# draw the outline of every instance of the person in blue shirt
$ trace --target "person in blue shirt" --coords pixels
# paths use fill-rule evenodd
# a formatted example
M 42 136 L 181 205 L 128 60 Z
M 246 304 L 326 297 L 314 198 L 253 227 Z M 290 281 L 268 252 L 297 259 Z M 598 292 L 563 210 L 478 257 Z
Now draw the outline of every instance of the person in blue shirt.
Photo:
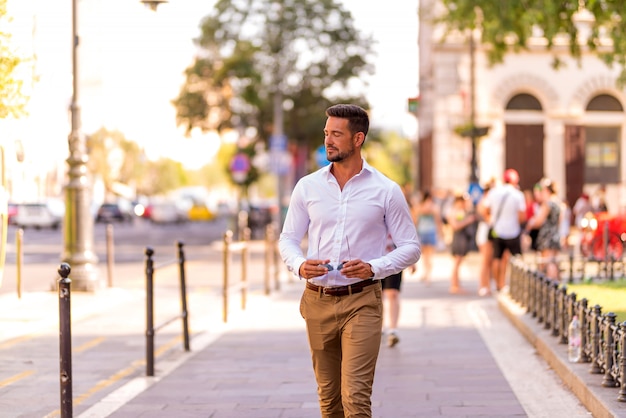
M 323 418 L 351 416 L 371 417 L 371 397 L 375 368 L 381 343 L 382 323 L 382 293 L 380 280 L 415 264 L 420 258 L 420 246 L 406 199 L 400 186 L 369 165 L 360 155 L 369 127 L 368 113 L 358 105 L 338 104 L 327 109 L 324 136 L 328 165 L 300 179 L 294 187 L 279 240 L 279 251 L 288 269 L 306 281 L 301 301 L 300 310 L 306 324 L 321 413 Z M 387 235 L 393 236 L 394 250 L 386 253 Z M 306 236 L 307 242 L 305 255 L 301 245 Z

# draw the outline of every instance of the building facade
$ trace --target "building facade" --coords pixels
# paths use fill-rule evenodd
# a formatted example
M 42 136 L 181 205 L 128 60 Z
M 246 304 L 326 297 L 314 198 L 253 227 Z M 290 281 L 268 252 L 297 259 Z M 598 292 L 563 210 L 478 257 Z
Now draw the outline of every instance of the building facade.
M 419 187 L 423 189 L 438 189 L 467 190 L 471 173 L 472 139 L 458 133 L 474 119 L 474 126 L 486 128 L 487 134 L 476 139 L 479 183 L 483 184 L 492 178 L 499 179 L 506 168 L 516 168 L 520 174 L 520 187 L 528 190 L 542 177 L 548 177 L 556 182 L 559 195 L 571 204 L 584 192 L 593 195 L 604 187 L 609 210 L 615 212 L 626 209 L 625 167 L 626 147 L 622 146 L 625 129 L 624 108 L 626 104 L 625 90 L 616 84 L 621 68 L 610 68 L 592 53 L 584 49 L 580 61 L 570 58 L 567 43 L 557 44 L 549 52 L 545 47 L 545 40 L 539 36 L 531 39 L 528 50 L 507 54 L 502 64 L 489 65 L 479 33 L 474 33 L 474 48 L 470 45 L 469 34 L 459 34 L 443 39 L 443 30 L 430 24 L 433 1 L 423 1 L 420 16 L 419 46 L 420 50 L 420 107 L 418 112 L 419 126 Z M 578 23 L 583 43 L 588 16 L 580 14 Z M 564 65 L 557 69 L 552 66 L 557 55 Z

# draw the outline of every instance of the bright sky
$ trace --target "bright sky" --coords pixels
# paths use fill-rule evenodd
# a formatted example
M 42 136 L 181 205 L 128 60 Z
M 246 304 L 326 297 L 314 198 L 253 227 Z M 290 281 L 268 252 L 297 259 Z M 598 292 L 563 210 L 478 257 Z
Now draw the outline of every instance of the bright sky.
M 184 69 L 190 64 L 194 51 L 192 40 L 198 33 L 199 20 L 208 13 L 211 0 L 172 0 L 160 6 L 155 14 L 135 0 L 78 0 L 81 42 L 80 53 L 81 97 L 83 129 L 87 134 L 103 126 L 122 131 L 126 137 L 144 146 L 150 158 L 163 155 L 182 161 L 191 168 L 205 164 L 215 150 L 205 138 L 183 138 L 175 125 L 175 112 L 169 101 L 178 95 Z M 365 34 L 372 34 L 376 41 L 375 74 L 368 79 L 369 88 L 366 94 L 372 106 L 372 124 L 401 131 L 410 138 L 416 136 L 416 120 L 407 111 L 407 99 L 416 95 L 418 89 L 417 14 L 418 0 L 394 2 L 393 8 L 387 3 L 358 0 L 341 0 L 355 17 L 357 28 Z M 38 84 L 48 93 L 36 103 L 36 110 L 32 115 L 51 120 L 37 124 L 49 134 L 52 121 L 67 123 L 67 106 L 71 93 L 71 61 L 69 37 L 71 2 L 65 2 L 67 10 L 48 0 L 9 0 L 9 9 L 36 12 L 36 17 L 21 20 L 25 37 L 31 30 L 37 34 L 37 42 L 31 44 L 37 55 Z M 61 109 L 52 116 L 50 107 Z M 62 142 L 68 134 L 63 133 Z

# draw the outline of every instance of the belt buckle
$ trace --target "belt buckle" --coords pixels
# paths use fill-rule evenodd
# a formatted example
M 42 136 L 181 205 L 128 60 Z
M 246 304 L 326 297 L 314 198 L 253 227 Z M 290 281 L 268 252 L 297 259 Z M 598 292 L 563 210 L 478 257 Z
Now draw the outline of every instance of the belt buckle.
M 327 296 L 331 295 L 327 293 L 327 289 L 332 289 L 328 287 L 323 287 L 322 290 L 322 294 L 326 296 Z

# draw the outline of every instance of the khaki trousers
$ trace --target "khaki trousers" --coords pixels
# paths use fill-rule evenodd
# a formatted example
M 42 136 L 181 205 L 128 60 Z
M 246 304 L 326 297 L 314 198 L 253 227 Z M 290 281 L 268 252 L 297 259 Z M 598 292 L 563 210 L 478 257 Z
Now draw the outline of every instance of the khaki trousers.
M 363 289 L 360 293 L 343 296 L 328 296 L 319 291 L 305 289 L 301 301 L 300 310 L 306 324 L 314 371 L 318 386 L 318 394 L 322 418 L 371 417 L 371 396 L 376 363 L 380 347 L 382 327 L 382 294 L 380 282 Z

